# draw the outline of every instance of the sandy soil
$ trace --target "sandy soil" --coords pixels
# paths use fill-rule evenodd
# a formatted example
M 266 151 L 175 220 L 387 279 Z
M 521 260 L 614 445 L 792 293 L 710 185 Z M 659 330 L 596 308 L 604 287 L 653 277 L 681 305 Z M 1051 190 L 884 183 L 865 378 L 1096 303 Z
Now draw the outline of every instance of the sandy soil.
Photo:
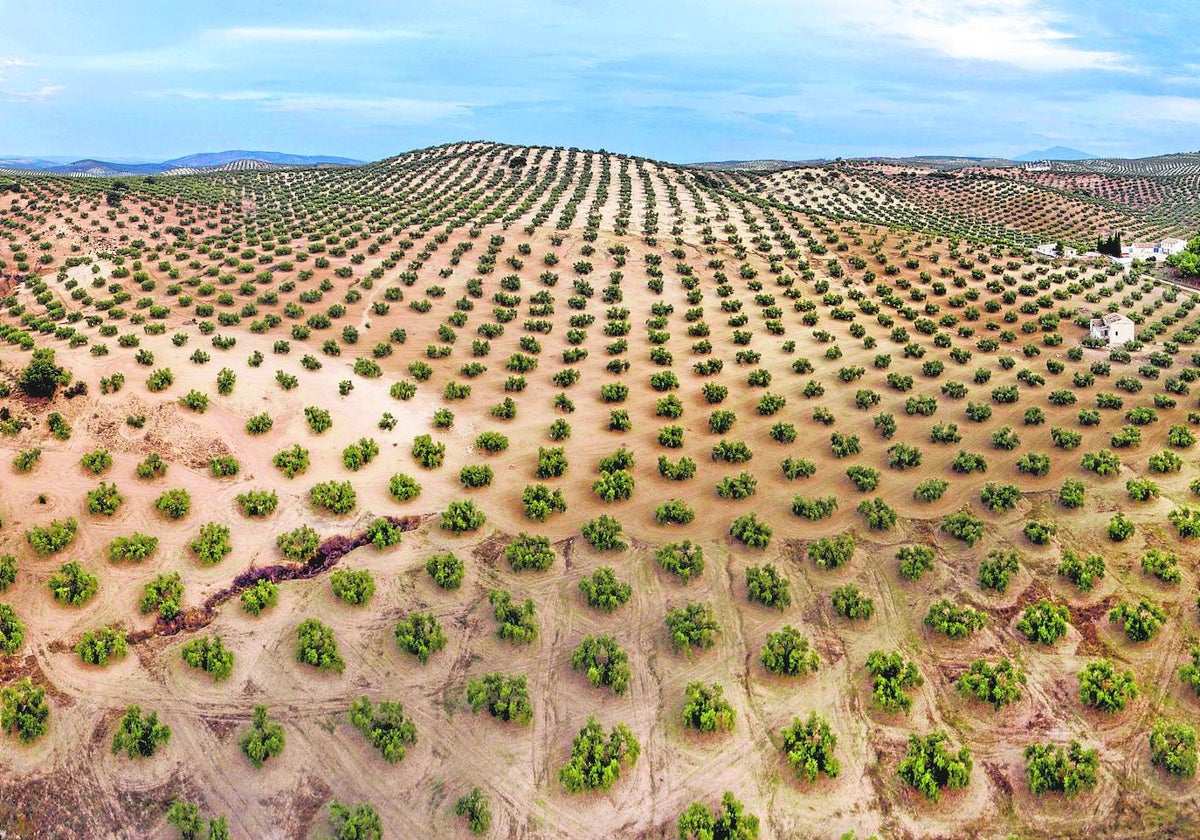
M 334 359 L 318 352 L 330 329 L 278 356 L 271 348 L 292 323 L 260 336 L 242 326 L 216 331 L 239 339 L 231 351 L 213 349 L 182 306 L 172 313 L 167 334 L 140 340 L 177 379 L 168 392 L 151 394 L 130 348 L 100 358 L 47 337 L 90 395 L 48 406 L 2 401 L 35 421 L 34 428 L 0 440 L 0 546 L 20 559 L 17 585 L 4 594 L 28 629 L 25 645 L 0 671 L 4 683 L 29 672 L 51 692 L 49 733 L 28 748 L 0 739 L 0 824 L 18 837 L 169 837 L 164 804 L 181 795 L 228 816 L 235 836 L 288 839 L 320 835 L 327 800 L 370 801 L 393 837 L 468 836 L 452 804 L 474 784 L 489 793 L 497 838 L 674 837 L 676 816 L 695 799 L 715 803 L 730 789 L 763 821 L 762 837 L 937 837 L 1186 836 L 1200 824 L 1195 785 L 1173 782 L 1149 765 L 1146 734 L 1157 715 L 1195 721 L 1197 700 L 1175 677 L 1195 632 L 1196 553 L 1166 522 L 1167 511 L 1188 501 L 1196 456 L 1185 449 L 1183 471 L 1159 477 L 1160 499 L 1132 504 L 1123 490 L 1191 407 L 1186 396 L 1143 431 L 1142 445 L 1122 451 L 1122 476 L 1097 480 L 1079 468 L 1079 454 L 1106 447 L 1124 412 L 1106 411 L 1100 426 L 1080 427 L 1075 415 L 1124 371 L 1079 392 L 1079 405 L 1052 407 L 1044 396 L 1106 353 L 1070 363 L 1064 345 L 1027 361 L 1017 350 L 1036 334 L 960 366 L 921 334 L 912 335 L 947 371 L 931 380 L 874 319 L 858 316 L 879 346 L 865 348 L 808 281 L 796 281 L 844 355 L 831 361 L 753 248 L 746 260 L 783 312 L 786 336 L 768 335 L 723 227 L 732 224 L 745 244 L 770 224 L 759 209 L 707 194 L 703 208 L 680 186 L 678 214 L 666 202 L 680 175 L 647 163 L 663 232 L 653 248 L 638 236 L 649 202 L 636 164 L 614 158 L 607 198 L 598 200 L 599 157 L 593 155 L 592 180 L 577 202 L 579 221 L 595 206 L 605 222 L 590 257 L 577 220 L 558 246 L 550 238 L 569 188 L 533 235 L 522 233 L 549 193 L 505 228 L 495 221 L 475 239 L 459 228 L 431 254 L 386 316 L 370 312 L 391 280 L 367 288 L 338 323 L 356 323 L 362 338 Z M 186 583 L 185 606 L 196 606 L 247 568 L 278 562 L 274 536 L 308 522 L 324 536 L 357 533 L 375 516 L 413 514 L 430 516 L 395 549 L 358 548 L 340 564 L 373 571 L 378 591 L 365 608 L 341 604 L 324 577 L 284 584 L 279 606 L 253 619 L 229 601 L 209 627 L 237 656 L 233 677 L 216 685 L 179 659 L 189 633 L 139 642 L 126 659 L 102 669 L 82 665 L 70 647 L 83 631 L 113 622 L 133 631 L 153 627 L 136 609 L 144 581 L 178 570 Z M 678 261 L 700 276 L 705 318 L 737 421 L 727 438 L 747 442 L 755 457 L 744 466 L 713 462 L 702 378 L 694 375 Z M 587 716 L 628 725 L 642 742 L 643 758 L 606 794 L 570 796 L 556 778 Z M 937 729 L 970 746 L 976 764 L 970 787 L 930 805 L 896 778 L 908 735 Z M 1101 750 L 1099 788 L 1071 802 L 1028 794 L 1021 751 L 1028 742 L 1074 739 Z M 488 414 L 504 396 L 505 360 L 518 350 L 527 305 L 548 252 L 558 256 L 554 322 L 511 422 Z M 506 239 L 454 349 L 409 402 L 392 399 L 387 390 L 437 337 L 493 233 Z M 810 784 L 796 782 L 778 749 L 781 728 L 813 709 L 828 717 L 837 735 L 842 774 Z M 347 706 L 361 695 L 402 701 L 420 736 L 401 764 L 389 766 L 348 723 Z M 467 680 L 493 670 L 528 676 L 536 716 L 526 728 L 471 714 L 464 697 Z M 1025 698 L 1000 713 L 958 696 L 953 683 L 973 659 L 1013 657 L 1029 675 Z M 1100 655 L 1136 671 L 1144 694 L 1124 713 L 1104 717 L 1079 705 L 1075 673 Z M 876 649 L 901 650 L 926 678 L 908 716 L 874 709 L 864 661 Z M 630 656 L 634 678 L 626 697 L 595 689 L 570 668 L 571 652 L 585 634 L 612 633 Z M 674 306 L 667 328 L 685 414 L 675 422 L 656 417 L 646 322 L 656 301 Z M 158 712 L 174 734 L 159 756 L 138 763 L 110 755 L 111 730 L 124 707 L 134 703 Z M 574 262 L 594 263 L 582 379 L 566 390 L 551 382 L 565 348 Z M 491 345 L 486 374 L 469 381 L 459 373 L 504 274 L 521 277 L 522 312 Z M 786 623 L 802 629 L 822 656 L 820 672 L 799 681 L 771 676 L 757 661 L 765 635 Z M 524 518 L 520 491 L 535 480 L 537 446 L 564 445 L 570 469 L 549 484 L 563 490 L 569 510 L 539 525 Z M 696 680 L 721 683 L 738 716 L 733 733 L 700 737 L 679 723 L 685 685 Z M 672 650 L 662 622 L 667 610 L 689 601 L 711 603 L 722 631 L 713 649 L 684 656 Z M 542 636 L 527 648 L 497 640 L 487 592 L 497 586 L 535 600 Z M 320 675 L 294 660 L 295 627 L 310 616 L 333 626 L 347 666 L 341 676 Z M 1073 629 L 1053 648 L 1034 648 L 1014 630 L 1021 608 L 1045 595 L 1071 606 Z M 287 748 L 261 771 L 252 770 L 236 743 L 259 702 L 286 726 Z M 617 269 L 631 325 L 625 375 L 606 373 L 603 287 Z M 1107 623 L 1107 607 L 1145 596 L 1166 608 L 1171 619 L 1155 640 L 1134 646 Z M 449 643 L 423 667 L 393 643 L 393 626 L 414 609 L 434 612 Z M 854 463 L 881 470 L 879 495 L 902 517 L 891 532 L 866 531 L 845 468 Z M 635 452 L 637 490 L 629 501 L 604 506 L 591 491 L 597 460 L 623 446 Z M 963 413 L 1026 367 L 1044 373 L 1046 357 L 1062 359 L 1067 369 L 975 425 Z M 950 641 L 921 626 L 928 606 L 943 596 L 987 612 L 987 627 L 967 640 Z M 721 258 L 763 360 L 740 367 L 710 261 Z M 100 577 L 99 595 L 79 609 L 57 605 L 45 590 L 50 573 L 75 558 Z M 603 564 L 634 585 L 633 600 L 611 616 L 587 609 L 577 583 Z M 770 561 L 791 580 L 793 605 L 781 612 L 747 602 L 745 568 Z M 550 536 L 558 555 L 550 572 L 513 573 L 501 551 L 520 530 Z M 685 587 L 656 566 L 654 548 L 684 536 L 704 546 L 704 575 Z M 1105 555 L 1109 575 L 1084 595 L 1053 573 L 1065 548 Z M 36 558 L 22 536 L 31 527 L 73 515 L 81 522 L 79 538 L 61 556 Z M 1022 566 L 1005 596 L 983 593 L 975 582 L 980 559 L 1000 547 L 1018 548 Z M 353 481 L 359 504 L 345 517 L 322 515 L 308 505 L 309 487 L 330 479 Z M 632 547 L 617 554 L 596 552 L 580 537 L 580 525 L 603 512 L 621 519 Z M 233 552 L 216 567 L 200 567 L 186 545 L 211 520 L 231 527 Z M 457 538 L 439 529 L 436 514 L 456 498 L 473 498 L 489 518 L 483 531 Z M 157 554 L 138 566 L 113 566 L 104 559 L 109 540 L 137 530 L 160 537 Z M 822 572 L 803 553 L 812 540 L 853 533 L 858 551 L 846 568 Z M 466 581 L 456 593 L 441 592 L 423 571 L 427 557 L 450 549 L 466 562 Z M 861 624 L 835 616 L 829 593 L 851 581 L 876 601 L 876 616 Z M 1178 552 L 1185 580 L 1170 588 L 1142 574 L 1137 559 L 1153 545 Z M 775 528 L 770 548 L 752 552 L 727 536 L 731 519 L 752 510 Z M 353 375 L 352 363 L 399 325 L 408 331 L 376 380 Z M 987 522 L 985 539 L 969 548 L 938 530 L 942 518 L 963 506 Z M 899 577 L 894 552 L 905 544 L 932 544 L 938 565 L 915 584 Z M 610 432 L 600 382 L 628 383 L 631 432 Z M 1017 510 L 997 516 L 981 508 L 978 493 L 987 481 L 1013 483 L 1026 493 Z M 100 480 L 115 481 L 127 500 L 112 519 L 87 514 L 83 495 Z M 248 489 L 275 489 L 280 509 L 265 520 L 244 519 L 233 500 Z M 756 415 L 763 389 L 745 384 L 751 368 L 765 368 L 788 406 L 773 418 Z M 836 515 L 811 523 L 789 512 L 793 494 L 837 496 Z M 412 438 L 425 432 L 447 444 L 445 466 L 423 471 L 409 454 Z M 716 481 L 744 469 L 756 475 L 759 492 L 743 502 L 718 499 Z M 290 481 L 270 464 L 275 453 L 295 443 L 311 450 L 311 468 Z M 192 493 L 192 513 L 171 523 L 152 508 L 159 493 L 176 486 Z M 356 474 L 342 467 L 341 450 L 363 436 L 378 440 L 381 456 Z M 690 526 L 657 526 L 653 511 L 666 497 L 683 499 L 699 513 Z M 482 186 L 500 161 L 473 167 L 469 155 L 447 165 L 444 178 Z M 657 455 L 696 459 L 697 478 L 676 484 L 658 477 Z M 1064 512 L 1054 494 L 1068 475 L 1089 482 L 1086 508 Z M 863 228 L 895 264 L 921 239 Z M 492 487 L 465 491 L 456 479 L 461 466 L 485 462 L 496 471 Z M 631 235 L 614 236 L 622 163 L 631 183 Z M 889 471 L 886 450 L 899 441 L 922 449 L 919 470 Z M 1018 473 L 1015 461 L 1028 450 L 1050 454 L 1054 470 L 1043 479 Z M 388 493 L 388 478 L 399 471 L 417 477 L 420 498 L 400 505 Z M 913 500 L 911 487 L 929 476 L 950 481 L 945 497 L 931 505 Z M 960 449 L 986 455 L 988 472 L 961 477 L 948 466 Z M 1049 546 L 1032 546 L 1020 531 L 1029 519 L 1054 521 L 1059 530 Z M 828 448 L 831 430 L 860 436 L 862 454 L 839 461 Z M 1118 546 L 1103 530 L 1117 509 L 1135 519 L 1137 534 Z M 708 254 L 695 218 L 719 213 L 719 201 L 731 207 Z M 83 470 L 78 459 L 99 446 L 111 451 L 115 464 L 100 478 Z M 165 478 L 140 481 L 133 468 L 151 450 L 170 463 Z M 348 282 L 331 274 L 349 259 L 336 259 L 301 290 L 329 276 L 336 286 L 311 313 L 341 299 Z M 789 483 L 778 468 L 786 456 L 813 460 L 816 476 Z M 663 254 L 664 293 L 650 293 L 641 256 Z M 311 404 L 334 412 L 333 429 L 313 436 L 302 413 Z M 508 434 L 510 448 L 490 457 L 473 446 L 485 429 Z M 48 436 L 44 417 L 50 409 L 62 412 L 75 431 L 65 443 Z M 230 452 L 242 463 L 236 478 L 212 478 L 207 461 Z M 903 402 L 911 395 L 939 396 L 933 417 L 906 416 Z M 1056 425 L 1081 431 L 1082 446 L 1063 453 L 1049 439 Z M 669 422 L 685 427 L 685 446 L 664 451 L 655 436 Z M 13 455 L 40 446 L 42 461 L 26 476 L 11 469 Z M 990 435 L 1008 424 L 1023 442 L 1011 453 L 993 449 Z M 192 387 L 213 397 L 203 416 L 175 402 Z M 447 288 L 426 315 L 407 308 L 435 283 Z M 276 421 L 268 435 L 250 437 L 244 421 L 264 410 Z M 931 444 L 929 429 L 957 422 L 961 444 Z M 776 444 L 767 431 L 778 419 L 796 424 L 798 441 Z M 129 378 L 120 394 L 102 396 L 96 383 L 118 370 Z M 238 374 L 233 395 L 217 397 L 214 380 L 221 366 Z M 450 380 L 472 384 L 469 399 L 445 403 L 441 389 Z M 569 441 L 552 445 L 546 430 L 560 416 L 573 426 Z M 857 388 L 878 390 L 882 403 L 866 412 L 853 406 Z M 1149 405 L 1163 385 L 1149 380 L 1124 406 Z M 893 412 L 900 430 L 884 441 L 871 418 Z M 969 384 L 967 400 L 950 400 L 938 392 L 947 379 Z M 899 394 L 883 382 L 889 371 L 913 376 L 913 390 Z M 433 430 L 432 413 L 445 405 L 456 414 L 453 429 Z M 1046 409 L 1046 424 L 1024 427 L 1023 412 L 1035 403 Z M 849 256 L 874 257 L 859 243 L 835 256 L 852 279 Z M 844 386 L 835 372 L 853 364 L 866 369 L 861 381 Z M 11 374 L 26 354 L 0 345 L 0 361 Z M 274 383 L 277 370 L 299 377 L 300 388 L 284 392 Z M 522 242 L 532 246 L 519 271 L 504 264 Z M 805 400 L 801 388 L 812 378 L 826 385 L 824 396 Z M 551 402 L 562 389 L 577 407 L 565 416 Z M 619 242 L 633 252 L 623 267 L 606 250 Z M 410 189 L 436 191 L 439 179 L 426 173 Z M 451 248 L 467 240 L 475 246 L 453 267 Z M 383 260 L 374 254 L 353 269 L 359 279 Z M 792 373 L 795 357 L 810 358 L 814 374 Z M 205 366 L 186 361 L 197 346 L 213 355 Z M 977 366 L 994 372 L 987 385 L 970 385 Z M 811 419 L 818 406 L 834 413 L 829 428 Z M 319 372 L 300 366 L 306 351 L 323 361 Z M 385 410 L 398 420 L 392 432 L 376 427 Z M 1084 333 L 1063 319 L 1067 347 Z M 893 354 L 887 372 L 872 367 L 877 353 Z M 665 232 L 681 226 L 683 258 Z M 123 422 L 130 413 L 147 416 L 140 431 Z M 54 296 L 77 307 L 50 273 Z M 923 250 L 937 253 L 952 266 L 947 242 Z M 921 286 L 917 269 L 902 268 L 899 277 Z M 178 328 L 191 336 L 180 349 L 169 338 Z M 257 369 L 245 361 L 257 349 L 266 359 Z M 828 254 L 811 256 L 823 279 Z M 549 151 L 529 155 L 548 168 Z

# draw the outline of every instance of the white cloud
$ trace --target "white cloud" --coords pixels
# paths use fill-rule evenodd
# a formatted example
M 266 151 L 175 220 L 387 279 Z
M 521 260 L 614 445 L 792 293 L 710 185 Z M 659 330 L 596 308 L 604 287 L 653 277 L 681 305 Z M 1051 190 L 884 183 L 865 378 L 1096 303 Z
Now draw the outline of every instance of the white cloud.
M 24 101 L 45 99 L 55 95 L 66 89 L 64 86 L 52 85 L 46 85 L 33 90 L 14 90 L 0 89 L 0 95 L 10 97 L 14 99 Z
M 152 94 L 159 97 L 227 102 L 255 102 L 265 111 L 299 113 L 322 113 L 351 116 L 368 121 L 403 124 L 418 124 L 468 116 L 478 103 L 397 97 L 369 97 L 311 93 L 297 93 L 254 91 L 207 92 L 191 90 L 171 90 Z
M 0 68 L 25 67 L 31 67 L 36 66 L 36 64 L 22 59 L 9 57 L 0 57 Z
M 953 59 L 983 61 L 1007 64 L 1029 71 L 1050 72 L 1073 70 L 1129 70 L 1128 59 L 1120 53 L 1086 48 L 1078 43 L 1077 37 L 1064 30 L 1062 17 L 1032 0 L 852 0 L 838 0 L 829 4 L 828 12 L 843 24 L 864 28 L 880 38 L 893 37 L 919 48 L 939 53 Z
M 1166 95 L 1119 94 L 1110 98 L 1115 110 L 1123 113 L 1133 122 L 1171 123 L 1185 125 L 1200 125 L 1200 98 Z
M 421 37 L 419 33 L 395 29 L 346 28 L 300 28 L 278 27 L 238 27 L 211 31 L 216 36 L 232 40 L 254 42 L 326 42 L 349 41 L 383 41 L 414 38 Z

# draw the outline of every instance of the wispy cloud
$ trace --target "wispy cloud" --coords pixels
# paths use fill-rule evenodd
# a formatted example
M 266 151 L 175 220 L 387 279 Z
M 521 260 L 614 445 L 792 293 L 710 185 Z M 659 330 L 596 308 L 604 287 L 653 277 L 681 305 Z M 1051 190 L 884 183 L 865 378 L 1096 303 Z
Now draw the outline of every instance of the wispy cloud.
M 46 99 L 55 95 L 66 89 L 64 86 L 54 85 L 46 85 L 39 88 L 31 90 L 14 90 L 0 89 L 0 96 L 4 96 L 14 100 L 27 101 L 33 101 Z
M 230 40 L 253 42 L 335 42 L 358 41 L 384 41 L 417 38 L 422 34 L 413 31 L 396 29 L 341 28 L 241 27 L 211 30 L 210 34 Z
M 182 89 L 164 91 L 151 95 L 196 101 L 203 100 L 256 103 L 265 111 L 296 113 L 322 113 L 348 115 L 365 121 L 402 124 L 420 124 L 468 116 L 479 103 L 398 97 L 347 96 L 318 93 L 272 92 L 256 90 L 213 92 Z
M 36 64 L 19 58 L 9 57 L 0 57 L 0 68 L 27 67 L 31 67 L 36 66 Z
M 1052 72 L 1076 70 L 1130 70 L 1128 57 L 1116 52 L 1088 48 L 1079 43 L 1078 37 L 1065 30 L 1068 20 L 1034 0 L 961 0 L 952 4 L 941 0 L 838 0 L 828 9 L 834 17 L 884 37 L 896 38 L 918 48 L 941 54 L 949 58 L 1000 63 L 1035 72 Z

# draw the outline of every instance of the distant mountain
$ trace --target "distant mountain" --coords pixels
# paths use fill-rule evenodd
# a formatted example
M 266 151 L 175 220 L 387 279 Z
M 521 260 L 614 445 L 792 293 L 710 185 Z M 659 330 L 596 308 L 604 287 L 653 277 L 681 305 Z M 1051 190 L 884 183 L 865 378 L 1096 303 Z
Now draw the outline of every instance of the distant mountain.
M 1034 150 L 1012 159 L 1018 162 L 1033 162 L 1045 160 L 1062 160 L 1067 161 L 1090 160 L 1098 159 L 1098 156 L 1063 146 L 1057 146 L 1044 150 Z
M 42 158 L 20 157 L 0 157 L 0 167 L 20 169 L 37 170 L 49 169 L 59 165 L 60 162 Z
M 46 158 L 26 157 L 0 157 L 0 169 L 37 172 L 62 175 L 105 177 L 154 175 L 169 172 L 173 174 L 193 174 L 203 172 L 255 169 L 269 169 L 281 166 L 316 166 L 320 165 L 357 166 L 365 162 L 342 157 L 297 155 L 276 152 L 231 150 L 217 153 L 200 153 L 161 162 L 104 161 L 93 159 L 86 159 L 68 162 Z
M 297 155 L 266 151 L 253 151 L 233 150 L 223 152 L 194 154 L 162 162 L 164 169 L 179 168 L 203 168 L 220 166 L 242 160 L 255 160 L 270 164 L 296 166 L 307 166 L 327 164 L 344 165 L 361 165 L 366 162 L 342 157 L 315 155 Z

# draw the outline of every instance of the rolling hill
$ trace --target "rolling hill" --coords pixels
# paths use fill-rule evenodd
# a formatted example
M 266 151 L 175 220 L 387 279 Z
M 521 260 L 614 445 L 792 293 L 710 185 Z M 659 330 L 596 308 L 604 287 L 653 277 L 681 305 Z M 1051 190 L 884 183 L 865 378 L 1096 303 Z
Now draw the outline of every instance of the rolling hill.
M 421 149 L 359 167 L 241 168 L 139 180 L 12 175 L 0 179 L 0 471 L 0 682 L 28 713 L 0 742 L 0 828 L 8 837 L 177 836 L 166 820 L 171 803 L 190 802 L 243 837 L 318 838 L 331 802 L 372 805 L 389 837 L 469 837 L 456 803 L 488 803 L 490 836 L 520 838 L 678 837 L 681 814 L 703 824 L 727 794 L 757 820 L 759 838 L 1140 838 L 1200 833 L 1200 793 L 1171 757 L 1185 757 L 1198 703 L 1196 382 L 1200 377 L 1200 297 L 1159 267 L 1039 256 L 1028 246 L 1044 237 L 1088 238 L 1105 225 L 1181 233 L 1196 220 L 1192 175 L 1019 169 L 843 161 L 761 173 L 694 168 L 612 153 L 474 142 Z M 1110 313 L 1131 319 L 1136 340 L 1112 349 L 1090 335 L 1091 319 Z M 135 706 L 172 734 L 113 749 Z M 27 395 L 31 381 L 56 390 L 52 399 Z

